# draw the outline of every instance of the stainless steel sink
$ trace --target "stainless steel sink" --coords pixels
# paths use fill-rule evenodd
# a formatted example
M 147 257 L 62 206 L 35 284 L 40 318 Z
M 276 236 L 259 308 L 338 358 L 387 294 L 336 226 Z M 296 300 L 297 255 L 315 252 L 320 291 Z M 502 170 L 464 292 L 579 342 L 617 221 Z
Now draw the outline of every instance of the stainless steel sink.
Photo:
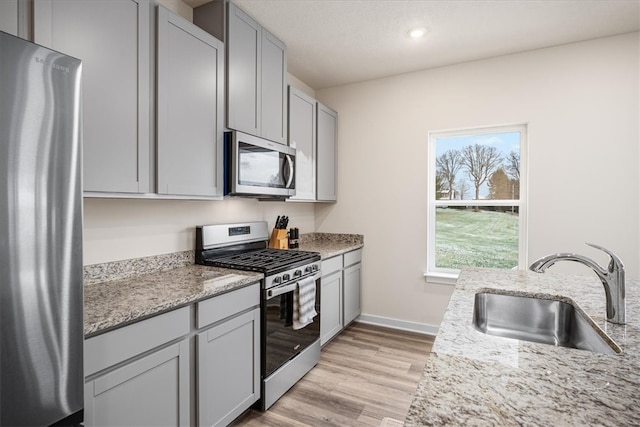
M 475 295 L 473 318 L 473 325 L 478 331 L 491 335 L 584 350 L 613 355 L 622 351 L 611 339 L 611 345 L 600 334 L 595 324 L 590 324 L 581 310 L 570 303 L 551 299 L 546 299 L 486 292 L 480 292 Z

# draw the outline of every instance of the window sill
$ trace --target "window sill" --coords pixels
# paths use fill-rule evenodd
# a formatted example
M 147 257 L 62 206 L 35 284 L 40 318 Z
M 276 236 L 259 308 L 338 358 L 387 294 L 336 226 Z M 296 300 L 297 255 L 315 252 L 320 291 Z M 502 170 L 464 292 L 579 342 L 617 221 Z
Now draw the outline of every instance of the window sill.
M 454 286 L 460 273 L 425 273 L 424 276 L 426 282 L 431 283 L 449 285 Z

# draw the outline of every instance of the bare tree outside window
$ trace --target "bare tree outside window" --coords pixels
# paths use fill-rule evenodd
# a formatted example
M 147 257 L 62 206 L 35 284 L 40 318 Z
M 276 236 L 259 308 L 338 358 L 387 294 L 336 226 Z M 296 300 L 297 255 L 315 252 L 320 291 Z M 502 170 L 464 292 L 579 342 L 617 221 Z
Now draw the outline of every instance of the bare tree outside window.
M 461 180 L 458 185 L 458 192 L 460 197 L 460 201 L 466 199 L 466 195 L 469 189 L 469 186 L 467 181 L 465 180 Z
M 502 164 L 502 156 L 496 148 L 492 146 L 477 144 L 464 147 L 461 151 L 462 164 L 466 167 L 469 175 L 475 187 L 475 200 L 479 200 L 480 196 L 480 188 L 497 168 Z
M 442 174 L 438 173 L 436 175 L 436 181 L 435 183 L 436 187 L 435 189 L 437 197 L 435 198 L 440 199 L 443 191 L 443 179 Z
M 455 187 L 454 187 L 456 176 L 462 165 L 462 159 L 459 152 L 456 150 L 448 150 L 436 159 L 436 165 L 438 169 L 438 173 L 442 176 L 443 180 L 447 183 L 449 195 L 449 199 L 452 200 L 455 198 Z
M 515 181 L 520 181 L 520 153 L 512 151 L 506 156 L 506 171 L 512 179 L 517 180 Z

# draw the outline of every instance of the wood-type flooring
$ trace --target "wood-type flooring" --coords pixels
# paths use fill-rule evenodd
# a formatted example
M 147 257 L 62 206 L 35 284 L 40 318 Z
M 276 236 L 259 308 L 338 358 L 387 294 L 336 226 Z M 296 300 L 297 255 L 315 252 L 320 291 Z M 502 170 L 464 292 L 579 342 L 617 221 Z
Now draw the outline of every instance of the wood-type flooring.
M 233 426 L 313 427 L 328 426 L 380 426 L 385 418 L 404 421 L 434 339 L 430 336 L 358 323 L 354 323 L 323 348 L 320 363 L 273 405 L 267 412 L 251 411 L 237 420 Z

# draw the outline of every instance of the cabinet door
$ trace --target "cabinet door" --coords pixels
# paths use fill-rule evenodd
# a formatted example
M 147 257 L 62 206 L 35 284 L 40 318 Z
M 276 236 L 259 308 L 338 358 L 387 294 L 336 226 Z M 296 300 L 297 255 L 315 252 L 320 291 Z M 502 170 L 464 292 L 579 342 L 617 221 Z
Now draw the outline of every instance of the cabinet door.
M 341 331 L 343 323 L 342 320 L 342 271 L 340 271 L 321 278 L 320 319 L 320 325 L 321 345 L 325 344 L 333 337 Z
M 260 310 L 256 308 L 211 328 L 197 335 L 198 357 L 198 424 L 202 426 L 226 426 L 260 398 Z
M 286 78 L 286 46 L 279 40 L 267 31 L 262 28 L 261 47 L 261 105 L 260 109 L 261 119 L 261 129 L 260 136 L 278 143 L 286 144 L 287 129 L 286 124 L 287 93 Z
M 336 164 L 337 158 L 336 154 L 337 132 L 337 113 L 331 109 L 318 102 L 317 109 L 317 200 L 324 201 L 337 201 L 336 188 Z
M 2 0 L 0 3 L 0 30 L 15 36 L 19 35 L 18 34 L 18 0 Z
M 358 316 L 361 314 L 361 262 L 345 269 L 343 274 L 344 315 L 344 324 L 345 326 L 354 320 Z
M 231 129 L 239 130 L 259 137 L 261 94 L 259 89 L 261 72 L 261 29 L 260 25 L 232 3 L 228 2 L 227 41 L 227 126 Z
M 157 158 L 158 193 L 164 194 L 200 196 L 221 196 L 223 192 L 223 71 L 224 54 L 222 42 L 189 22 L 162 7 L 158 7 L 158 57 Z
M 293 87 L 289 87 L 289 145 L 296 149 L 295 181 L 296 195 L 291 200 L 315 200 L 316 196 L 316 108 L 316 101 L 312 98 Z
M 89 427 L 96 426 L 189 426 L 189 350 L 188 341 L 184 340 L 155 352 L 90 381 L 85 384 L 85 425 Z
M 72 0 L 34 0 L 34 42 L 83 60 L 83 129 L 84 191 L 136 193 L 150 192 L 149 167 L 150 158 L 149 131 L 149 22 L 150 14 L 149 3 L 145 0 L 123 0 L 119 1 L 103 0 L 82 1 Z

